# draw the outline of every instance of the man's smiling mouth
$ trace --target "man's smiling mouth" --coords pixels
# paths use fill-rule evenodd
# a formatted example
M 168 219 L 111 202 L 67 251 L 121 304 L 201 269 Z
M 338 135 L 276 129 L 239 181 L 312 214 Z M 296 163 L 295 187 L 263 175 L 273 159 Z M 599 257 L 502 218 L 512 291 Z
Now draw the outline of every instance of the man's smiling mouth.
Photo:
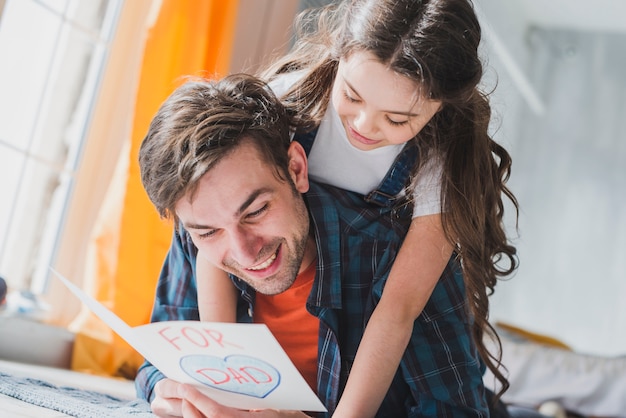
M 276 260 L 277 256 L 277 252 L 276 250 L 269 258 L 263 262 L 255 266 L 251 267 L 248 268 L 248 270 L 256 271 L 263 270 L 267 268 L 273 264 L 274 260 Z

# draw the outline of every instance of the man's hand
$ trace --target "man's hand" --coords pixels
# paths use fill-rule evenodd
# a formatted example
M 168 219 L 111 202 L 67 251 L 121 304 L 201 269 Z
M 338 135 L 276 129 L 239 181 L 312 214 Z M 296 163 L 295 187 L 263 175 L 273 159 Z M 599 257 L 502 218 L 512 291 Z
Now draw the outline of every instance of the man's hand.
M 182 404 L 182 415 L 186 418 L 278 418 L 282 417 L 287 418 L 307 418 L 308 416 L 299 411 L 281 411 L 268 409 L 255 411 L 245 411 L 227 407 L 219 404 L 200 392 L 191 385 L 182 384 L 178 386 L 179 393 L 179 397 L 183 399 Z
M 182 406 L 183 402 L 181 396 L 179 395 L 181 384 L 173 380 L 165 378 L 156 383 L 154 389 L 155 396 L 151 404 L 151 408 L 154 414 L 161 418 L 165 418 L 184 417 Z

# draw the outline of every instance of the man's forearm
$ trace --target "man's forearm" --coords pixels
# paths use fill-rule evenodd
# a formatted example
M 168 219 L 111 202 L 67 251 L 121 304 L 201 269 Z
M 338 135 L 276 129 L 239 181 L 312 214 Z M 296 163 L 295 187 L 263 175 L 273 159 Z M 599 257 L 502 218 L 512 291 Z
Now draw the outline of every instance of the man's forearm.
M 153 400 L 154 396 L 153 390 L 157 382 L 165 378 L 165 377 L 158 369 L 148 362 L 145 362 L 139 369 L 135 381 L 135 385 L 137 396 L 150 402 Z

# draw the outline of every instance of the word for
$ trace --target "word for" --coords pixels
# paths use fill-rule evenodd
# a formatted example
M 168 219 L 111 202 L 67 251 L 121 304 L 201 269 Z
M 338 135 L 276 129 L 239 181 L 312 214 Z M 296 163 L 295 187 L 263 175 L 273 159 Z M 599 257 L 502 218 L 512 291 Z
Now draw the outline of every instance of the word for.
M 158 334 L 177 350 L 182 351 L 185 345 L 189 345 L 201 348 L 208 348 L 215 346 L 224 348 L 229 347 L 243 349 L 239 345 L 225 341 L 223 334 L 219 331 L 207 328 L 202 328 L 186 326 L 179 328 L 175 328 L 170 325 L 158 331 Z

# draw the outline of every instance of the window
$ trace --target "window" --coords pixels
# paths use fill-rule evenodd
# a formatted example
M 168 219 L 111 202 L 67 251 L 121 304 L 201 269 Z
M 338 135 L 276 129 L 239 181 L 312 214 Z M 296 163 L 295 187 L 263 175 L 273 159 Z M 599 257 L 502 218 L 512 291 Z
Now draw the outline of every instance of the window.
M 12 289 L 24 289 L 39 293 L 45 290 L 49 266 L 54 258 L 60 230 L 65 220 L 65 209 L 72 193 L 76 169 L 80 161 L 84 138 L 99 87 L 102 73 L 123 0 L 7 0 L 0 3 L 0 54 L 3 64 L 0 68 L 0 111 L 3 121 L 0 125 L 0 227 L 0 273 Z

